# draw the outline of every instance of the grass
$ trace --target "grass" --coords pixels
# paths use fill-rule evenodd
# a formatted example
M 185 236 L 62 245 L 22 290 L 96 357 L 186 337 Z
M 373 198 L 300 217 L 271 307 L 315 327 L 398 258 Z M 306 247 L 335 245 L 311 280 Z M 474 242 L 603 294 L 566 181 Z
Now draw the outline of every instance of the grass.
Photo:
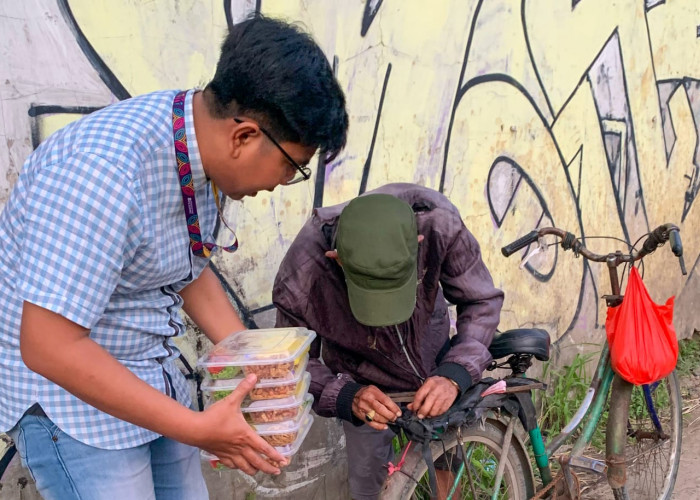
M 680 376 L 683 377 L 694 375 L 697 369 L 700 368 L 700 334 L 697 332 L 690 338 L 679 341 L 679 354 L 678 358 L 677 371 Z
M 586 369 L 587 362 L 597 356 L 597 352 L 584 355 L 577 354 L 570 364 L 552 370 L 552 365 L 548 362 L 544 364 L 542 376 L 542 380 L 547 384 L 547 391 L 539 393 L 536 402 L 538 410 L 540 428 L 545 430 L 551 435 L 558 434 L 568 424 L 583 401 L 590 383 L 590 378 L 587 374 Z

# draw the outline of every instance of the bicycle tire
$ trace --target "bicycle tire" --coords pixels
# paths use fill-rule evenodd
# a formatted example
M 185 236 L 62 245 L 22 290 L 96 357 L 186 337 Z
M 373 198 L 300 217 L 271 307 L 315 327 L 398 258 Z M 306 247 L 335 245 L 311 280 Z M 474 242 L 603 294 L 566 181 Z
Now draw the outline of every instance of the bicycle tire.
M 535 492 L 534 478 L 529 458 L 521 441 L 514 434 L 508 452 L 503 477 L 503 483 L 510 494 L 506 497 L 510 500 L 526 500 L 532 497 Z M 387 478 L 380 494 L 380 500 L 400 500 L 420 498 L 416 492 L 416 488 L 420 479 L 427 475 L 427 467 L 419 446 L 410 449 L 406 455 L 404 464 L 400 472 L 396 472 Z M 487 419 L 483 425 L 462 428 L 462 440 L 466 448 L 475 443 L 485 446 L 499 461 L 502 455 L 502 445 L 506 430 L 506 426 L 502 422 L 492 419 Z M 446 433 L 441 441 L 435 441 L 431 443 L 431 452 L 434 461 L 444 454 L 444 450 L 451 450 L 457 446 L 457 429 L 451 429 Z M 473 498 L 469 488 L 462 485 L 462 498 Z M 490 492 L 482 497 L 477 495 L 477 498 L 491 498 Z
M 675 371 L 654 385 L 634 387 L 630 403 L 630 414 L 628 418 L 628 436 L 625 451 L 625 459 L 627 463 L 627 479 L 625 487 L 614 489 L 615 498 L 642 500 L 671 500 L 679 467 L 682 439 L 682 404 L 679 381 Z M 653 431 L 659 424 L 669 438 L 657 440 L 636 438 L 635 431 Z M 651 400 L 647 400 L 644 394 L 644 387 L 650 387 Z M 644 405 L 639 405 L 639 400 L 644 401 Z

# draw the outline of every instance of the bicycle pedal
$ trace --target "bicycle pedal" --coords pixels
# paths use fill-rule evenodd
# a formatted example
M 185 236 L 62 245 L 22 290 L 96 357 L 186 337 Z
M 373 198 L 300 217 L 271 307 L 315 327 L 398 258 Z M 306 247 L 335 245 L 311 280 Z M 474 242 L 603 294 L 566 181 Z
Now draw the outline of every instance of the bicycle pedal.
M 570 466 L 584 469 L 591 470 L 600 474 L 605 474 L 607 471 L 607 464 L 603 461 L 583 456 L 574 456 L 569 459 L 569 464 Z

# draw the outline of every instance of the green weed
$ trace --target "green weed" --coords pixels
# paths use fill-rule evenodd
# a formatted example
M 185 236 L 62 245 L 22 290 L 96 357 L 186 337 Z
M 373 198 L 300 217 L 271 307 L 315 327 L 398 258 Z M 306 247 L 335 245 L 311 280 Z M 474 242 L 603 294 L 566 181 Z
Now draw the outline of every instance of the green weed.
M 697 333 L 690 338 L 679 341 L 679 353 L 677 367 L 677 372 L 681 377 L 693 375 L 695 370 L 700 367 L 700 334 Z
M 597 353 L 583 355 L 577 354 L 570 364 L 554 370 L 549 362 L 544 365 L 542 378 L 547 385 L 547 391 L 537 398 L 540 428 L 545 429 L 550 435 L 559 433 L 568 424 L 583 401 L 590 383 L 590 378 L 586 372 L 586 365 Z

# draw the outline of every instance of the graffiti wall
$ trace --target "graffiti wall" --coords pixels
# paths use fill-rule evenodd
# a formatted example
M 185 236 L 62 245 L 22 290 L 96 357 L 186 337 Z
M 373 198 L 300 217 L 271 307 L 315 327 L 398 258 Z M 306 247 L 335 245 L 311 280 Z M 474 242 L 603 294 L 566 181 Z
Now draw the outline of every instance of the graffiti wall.
M 314 207 L 341 202 L 389 181 L 415 182 L 443 191 L 460 209 L 466 223 L 481 243 L 483 254 L 497 284 L 507 292 L 501 327 L 538 326 L 547 329 L 560 345 L 602 339 L 605 308 L 599 297 L 609 291 L 606 270 L 552 246 L 519 269 L 517 258 L 503 259 L 498 248 L 534 228 L 554 224 L 580 235 L 591 249 L 602 252 L 627 247 L 661 222 L 673 222 L 681 226 L 689 275 L 684 278 L 667 248 L 647 258 L 644 278 L 657 302 L 676 294 L 676 328 L 683 337 L 700 327 L 696 315 L 700 297 L 698 258 L 700 254 L 700 146 L 700 4 L 695 0 L 445 0 L 434 2 L 379 0 L 150 0 L 0 0 L 0 207 L 5 204 L 26 158 L 45 137 L 65 124 L 113 102 L 157 89 L 202 86 L 213 73 L 220 42 L 227 28 L 255 10 L 297 21 L 310 30 L 325 50 L 347 94 L 351 125 L 347 149 L 332 164 L 317 163 L 312 181 L 225 205 L 227 219 L 235 222 L 241 244 L 237 254 L 216 256 L 215 268 L 249 325 L 270 325 L 271 285 L 284 252 Z M 603 240 L 597 236 L 612 236 L 622 241 Z
M 225 206 L 228 217 L 235 221 L 242 244 L 238 253 L 215 258 L 217 269 L 250 323 L 271 308 L 270 291 L 277 264 L 313 207 L 341 202 L 389 181 L 411 181 L 442 190 L 461 210 L 468 227 L 477 235 L 496 282 L 507 292 L 502 327 L 536 325 L 549 329 L 554 339 L 600 330 L 605 306 L 597 299 L 608 291 L 607 272 L 554 247 L 530 260 L 523 270 L 496 249 L 536 226 L 557 225 L 584 237 L 587 245 L 601 252 L 624 247 L 624 243 L 593 238 L 604 234 L 632 243 L 656 225 L 669 220 L 681 225 L 690 277 L 684 279 L 665 248 L 649 259 L 644 276 L 658 302 L 673 294 L 678 295 L 677 328 L 684 337 L 699 325 L 690 314 L 698 300 L 696 263 L 700 248 L 698 196 L 700 157 L 700 6 L 693 0 L 572 0 L 511 0 L 422 2 L 378 0 L 335 2 L 316 0 L 160 0 L 151 2 L 92 0 L 0 1 L 0 114 L 0 205 L 4 204 L 27 155 L 44 138 L 65 123 L 118 100 L 157 89 L 204 85 L 213 71 L 220 41 L 227 27 L 255 10 L 297 21 L 311 31 L 324 48 L 347 94 L 352 126 L 346 151 L 331 164 L 316 166 L 314 181 Z

